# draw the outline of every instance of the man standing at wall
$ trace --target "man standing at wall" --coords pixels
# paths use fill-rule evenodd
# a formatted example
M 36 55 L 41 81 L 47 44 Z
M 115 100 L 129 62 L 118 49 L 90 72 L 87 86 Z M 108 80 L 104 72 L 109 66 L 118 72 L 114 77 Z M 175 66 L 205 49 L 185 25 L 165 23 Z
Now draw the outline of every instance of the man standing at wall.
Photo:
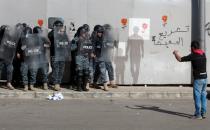
M 206 89 L 207 85 L 207 81 L 206 62 L 206 56 L 203 50 L 199 49 L 200 47 L 200 45 L 198 41 L 192 41 L 191 46 L 191 54 L 190 54 L 187 56 L 182 57 L 179 55 L 177 50 L 174 50 L 173 54 L 174 54 L 176 59 L 180 62 L 184 62 L 191 61 L 193 70 L 193 75 L 194 79 L 193 86 L 193 94 L 194 98 L 195 112 L 193 118 L 196 119 L 202 119 L 206 118 L 207 106 L 207 101 L 206 96 L 207 94 Z

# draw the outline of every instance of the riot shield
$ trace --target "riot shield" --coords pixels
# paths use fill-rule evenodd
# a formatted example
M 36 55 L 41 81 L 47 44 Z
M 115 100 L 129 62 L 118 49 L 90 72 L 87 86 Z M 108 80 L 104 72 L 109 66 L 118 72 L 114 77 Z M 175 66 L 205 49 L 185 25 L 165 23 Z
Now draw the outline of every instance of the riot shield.
M 42 27 L 39 33 L 39 35 L 41 35 L 43 37 L 48 37 L 48 30 L 49 29 Z
M 110 26 L 111 27 L 105 27 L 105 30 L 103 36 L 103 40 L 101 52 L 101 56 L 100 60 L 110 62 L 108 61 L 112 61 L 114 56 L 114 50 L 115 46 L 117 49 L 118 45 L 118 33 L 116 29 L 114 29 Z
M 103 25 L 105 26 L 104 29 L 105 27 L 103 38 L 105 44 L 103 45 L 106 47 L 112 47 L 110 48 L 117 47 L 118 46 L 119 36 L 118 30 L 113 28 L 109 25 L 110 26 L 106 25 Z
M 9 63 L 11 63 L 13 60 L 15 55 L 18 42 L 20 40 L 23 29 L 21 26 L 17 26 L 17 25 L 15 26 L 7 26 L 5 29 L 4 34 L 1 41 L 0 48 L 0 59 L 1 59 Z
M 24 62 L 31 67 L 36 68 L 38 68 L 40 64 L 40 63 L 45 62 L 42 60 L 46 60 L 40 57 L 43 55 L 44 55 L 44 49 L 43 42 L 40 36 L 41 35 L 35 34 L 29 34 L 28 36 L 23 39 L 21 49 L 23 50 L 24 58 Z
M 51 44 L 49 39 L 48 36 L 48 30 L 45 28 L 41 28 L 41 32 L 38 34 L 41 40 L 42 44 L 43 48 L 44 46 L 43 52 L 40 58 L 40 62 L 43 63 L 49 63 L 50 61 L 50 44 Z
M 54 60 L 57 61 L 70 61 L 71 59 L 71 52 L 70 48 L 71 50 L 70 42 L 67 35 L 65 27 L 54 27 Z

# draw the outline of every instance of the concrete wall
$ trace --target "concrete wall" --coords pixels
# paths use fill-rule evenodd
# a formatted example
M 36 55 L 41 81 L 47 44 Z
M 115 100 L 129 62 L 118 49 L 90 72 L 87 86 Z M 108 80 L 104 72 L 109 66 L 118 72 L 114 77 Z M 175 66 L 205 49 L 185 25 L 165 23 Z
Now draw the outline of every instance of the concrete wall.
M 9 25 L 13 25 L 19 22 L 25 22 L 31 25 L 37 25 L 37 21 L 40 17 L 40 19 L 44 19 L 46 22 L 46 0 L 0 0 L 0 17 L 1 17 L 0 21 L 0 25 L 5 24 Z M 45 25 L 47 24 L 45 21 Z
M 97 24 L 103 24 L 108 23 L 114 26 L 118 32 L 121 50 L 124 54 L 128 50 L 126 55 L 119 55 L 115 53 L 116 58 L 114 59 L 114 63 L 116 72 L 116 76 L 118 83 L 127 84 L 187 84 L 191 83 L 191 67 L 189 63 L 177 63 L 171 52 L 175 49 L 179 49 L 184 56 L 188 53 L 191 39 L 191 0 L 155 0 L 115 0 L 117 1 L 109 0 L 69 0 L 48 0 L 47 15 L 50 16 L 61 16 L 65 19 L 67 24 L 72 21 L 78 26 L 87 23 L 92 27 Z M 131 39 L 129 41 L 129 30 L 131 30 L 129 23 L 123 30 L 120 22 L 121 18 L 143 18 L 149 20 L 149 38 L 140 40 L 134 39 L 137 41 L 134 46 Z M 162 15 L 166 15 L 168 18 L 167 24 L 163 26 Z M 136 53 L 142 51 L 140 46 L 142 43 L 144 50 L 144 56 L 141 57 L 142 53 Z M 169 42 L 181 42 L 178 44 L 162 45 Z M 171 36 L 164 37 L 159 33 L 170 35 Z M 136 52 L 134 57 L 130 52 Z M 139 25 L 140 31 L 142 31 L 141 25 Z M 155 38 L 156 41 L 152 41 L 152 37 Z M 115 52 L 119 51 L 117 48 Z M 157 39 L 163 39 L 160 41 Z
M 76 28 L 85 23 L 89 24 L 92 29 L 94 25 L 108 23 L 114 26 L 120 41 L 119 46 L 121 48 L 114 50 L 115 56 L 113 60 L 115 69 L 117 82 L 121 84 L 191 84 L 191 67 L 190 63 L 178 63 L 172 54 L 172 50 L 176 49 L 180 50 L 181 54 L 184 55 L 188 54 L 191 40 L 191 0 L 35 0 L 19 0 L 19 7 L 16 7 L 18 3 L 13 0 L 1 0 L 0 5 L 0 16 L 5 19 L 0 21 L 0 24 L 9 23 L 13 24 L 22 21 L 27 22 L 30 24 L 35 24 L 37 19 L 40 18 L 47 19 L 47 17 L 57 17 L 55 16 L 63 17 L 68 27 L 70 22 L 75 22 Z M 133 31 L 133 26 L 138 26 L 139 30 L 138 37 L 132 37 L 132 33 L 128 33 Z M 121 20 L 122 18 L 126 18 L 129 20 L 126 27 L 122 27 Z M 162 16 L 167 16 L 167 23 L 163 23 Z M 131 18 L 138 18 L 136 19 L 129 19 Z M 142 27 L 144 23 L 146 26 Z
M 207 62 L 207 67 L 208 77 L 208 81 L 210 81 L 210 61 L 209 63 L 210 59 L 210 0 L 206 0 L 206 48 Z

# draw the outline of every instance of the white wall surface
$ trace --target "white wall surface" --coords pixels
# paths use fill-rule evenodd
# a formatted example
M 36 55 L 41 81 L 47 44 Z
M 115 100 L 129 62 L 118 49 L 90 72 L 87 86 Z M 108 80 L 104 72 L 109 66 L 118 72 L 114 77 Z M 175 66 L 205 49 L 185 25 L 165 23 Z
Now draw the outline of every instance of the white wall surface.
M 129 44 L 128 41 L 128 35 L 129 27 L 121 28 L 122 26 L 120 22 L 121 18 L 146 18 L 150 20 L 149 40 L 143 40 L 136 43 L 136 45 L 140 44 L 144 44 L 144 55 L 141 59 L 139 54 L 134 57 L 130 55 L 117 58 L 122 60 L 115 60 L 114 63 L 115 70 L 119 70 L 120 74 L 116 73 L 116 78 L 123 76 L 124 80 L 119 80 L 118 83 L 123 84 L 191 84 L 191 67 L 190 63 L 180 63 L 176 61 L 172 53 L 174 49 L 180 50 L 181 54 L 184 55 L 188 54 L 191 40 L 191 0 L 0 0 L 0 15 L 1 17 L 0 24 L 14 24 L 18 22 L 26 22 L 30 24 L 35 24 L 38 18 L 48 19 L 46 17 L 63 17 L 67 26 L 70 22 L 74 22 L 77 27 L 85 23 L 89 24 L 92 29 L 94 25 L 108 23 L 114 26 L 117 31 L 118 29 L 119 39 L 121 43 L 125 43 L 125 47 L 123 51 L 125 51 Z M 181 38 L 182 42 L 178 45 L 154 45 L 154 42 L 151 37 L 156 36 L 156 43 L 161 33 L 171 33 L 171 35 L 164 38 L 160 42 L 164 43 L 170 41 L 175 42 Z M 162 16 L 167 14 L 168 18 L 167 24 L 163 27 Z M 132 60 L 136 61 L 136 63 L 139 69 L 134 69 L 134 73 L 132 73 L 132 69 L 137 67 L 131 67 Z M 142 51 L 131 45 L 131 50 L 127 51 L 137 52 Z M 186 31 L 187 32 L 179 32 L 178 30 Z M 188 28 L 185 26 L 189 26 L 189 31 Z
M 207 67 L 208 77 L 208 81 L 210 81 L 210 0 L 206 0 L 206 26 L 207 24 L 206 29 L 207 29 L 206 32 L 206 48 L 207 62 Z
M 0 0 L 0 25 L 5 24 L 9 25 L 13 25 L 20 22 L 25 22 L 31 25 L 37 25 L 37 21 L 40 17 L 40 19 L 44 19 L 46 21 L 46 0 Z M 46 26 L 46 22 L 45 23 Z

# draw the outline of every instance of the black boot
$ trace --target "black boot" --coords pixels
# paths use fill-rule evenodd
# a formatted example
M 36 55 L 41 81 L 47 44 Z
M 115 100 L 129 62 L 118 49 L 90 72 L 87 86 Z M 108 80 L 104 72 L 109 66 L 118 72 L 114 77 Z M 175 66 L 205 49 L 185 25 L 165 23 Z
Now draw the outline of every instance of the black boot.
M 77 84 L 77 91 L 81 92 L 82 90 L 82 77 L 78 77 Z
M 83 86 L 83 91 L 89 91 L 88 87 L 87 89 L 88 80 L 88 76 L 85 76 L 84 78 L 84 82 L 82 83 L 85 83 L 81 86 Z

